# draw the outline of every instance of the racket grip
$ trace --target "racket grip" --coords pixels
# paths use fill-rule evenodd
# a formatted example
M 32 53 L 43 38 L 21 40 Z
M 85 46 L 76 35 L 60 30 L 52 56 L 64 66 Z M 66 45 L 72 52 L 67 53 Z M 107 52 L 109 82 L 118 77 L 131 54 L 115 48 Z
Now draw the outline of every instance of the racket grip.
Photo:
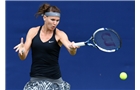
M 85 46 L 85 42 L 77 42 L 79 43 L 74 43 L 74 46 Z

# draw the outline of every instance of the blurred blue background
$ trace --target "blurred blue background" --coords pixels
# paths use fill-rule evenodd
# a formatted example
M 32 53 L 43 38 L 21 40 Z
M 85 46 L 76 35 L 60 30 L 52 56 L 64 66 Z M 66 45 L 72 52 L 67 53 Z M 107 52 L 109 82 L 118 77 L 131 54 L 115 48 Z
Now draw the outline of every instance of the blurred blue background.
M 44 3 L 48 3 L 52 5 L 55 5 L 59 7 L 61 11 L 61 19 L 58 28 L 66 32 L 70 40 L 75 42 L 84 41 L 88 39 L 96 29 L 103 27 L 107 27 L 116 30 L 121 37 L 122 41 L 122 48 L 118 51 L 114 53 L 106 53 L 94 48 L 86 46 L 79 48 L 75 56 L 71 56 L 63 45 L 61 49 L 60 55 L 59 62 L 61 66 L 62 75 L 63 79 L 71 84 L 71 90 L 135 90 L 135 2 L 133 1 L 47 1 L 49 2 L 41 1 L 6 1 L 6 90 L 22 90 L 27 81 L 30 79 L 29 75 L 31 62 L 31 52 L 29 53 L 27 58 L 25 61 L 21 61 L 18 57 L 17 53 L 12 48 L 19 43 L 21 37 L 25 37 L 27 32 L 30 28 L 35 26 L 42 25 L 43 23 L 42 17 L 35 18 L 34 16 L 38 9 L 40 5 Z M 124 81 L 119 78 L 119 74 L 123 71 L 128 74 L 128 78 Z

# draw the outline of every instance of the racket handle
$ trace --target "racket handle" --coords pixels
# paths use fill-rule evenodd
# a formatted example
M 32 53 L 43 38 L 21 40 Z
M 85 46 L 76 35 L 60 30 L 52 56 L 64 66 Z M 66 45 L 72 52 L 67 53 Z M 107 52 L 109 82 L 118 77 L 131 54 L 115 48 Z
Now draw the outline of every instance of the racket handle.
M 74 43 L 75 46 L 85 46 L 85 42 L 77 42 L 79 43 Z

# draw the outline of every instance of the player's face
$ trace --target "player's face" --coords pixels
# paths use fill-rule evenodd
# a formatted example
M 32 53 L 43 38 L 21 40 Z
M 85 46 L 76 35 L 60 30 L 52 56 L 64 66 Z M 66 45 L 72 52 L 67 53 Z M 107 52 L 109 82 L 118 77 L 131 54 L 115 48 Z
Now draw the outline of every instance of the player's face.
M 52 16 L 48 16 L 47 18 L 46 16 L 45 23 L 45 24 L 49 30 L 53 30 L 57 27 L 58 23 L 59 25 L 60 17 Z

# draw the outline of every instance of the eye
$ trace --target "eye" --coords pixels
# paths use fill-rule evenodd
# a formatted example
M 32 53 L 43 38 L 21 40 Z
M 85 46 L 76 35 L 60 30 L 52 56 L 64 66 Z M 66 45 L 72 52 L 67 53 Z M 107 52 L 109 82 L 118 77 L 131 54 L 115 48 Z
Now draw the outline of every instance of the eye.
M 58 23 L 60 20 L 57 20 Z
M 53 21 L 55 21 L 55 19 L 50 19 Z

